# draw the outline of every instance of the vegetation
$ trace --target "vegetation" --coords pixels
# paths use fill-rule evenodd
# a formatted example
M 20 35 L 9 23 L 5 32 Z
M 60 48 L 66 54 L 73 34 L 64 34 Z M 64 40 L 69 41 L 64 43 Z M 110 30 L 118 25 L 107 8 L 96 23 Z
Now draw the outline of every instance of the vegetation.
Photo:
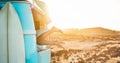
M 107 63 L 113 60 L 113 61 L 117 63 L 118 62 L 120 62 L 120 59 L 114 60 L 113 59 L 113 58 L 117 58 L 120 57 L 120 41 L 114 42 L 116 41 L 110 41 L 112 42 L 108 42 L 100 44 L 95 46 L 90 49 L 86 50 L 79 50 L 81 49 L 77 50 L 73 49 L 67 50 L 61 50 L 56 52 L 52 52 L 51 57 L 51 63 Z
M 87 42 L 85 43 L 90 42 L 96 42 L 94 43 L 98 42 L 99 44 L 91 46 L 89 49 L 72 49 L 64 50 L 52 51 L 51 58 L 51 63 L 119 63 L 120 61 L 120 32 L 118 31 L 107 29 L 99 27 L 95 27 L 97 28 L 90 28 L 84 29 L 78 30 L 80 29 L 75 29 L 63 30 L 64 34 L 56 33 L 50 35 L 51 39 L 52 40 L 65 41 L 72 42 L 70 41 L 74 42 L 78 41 L 80 42 L 84 42 L 82 43 Z M 89 43 L 88 45 L 90 45 Z

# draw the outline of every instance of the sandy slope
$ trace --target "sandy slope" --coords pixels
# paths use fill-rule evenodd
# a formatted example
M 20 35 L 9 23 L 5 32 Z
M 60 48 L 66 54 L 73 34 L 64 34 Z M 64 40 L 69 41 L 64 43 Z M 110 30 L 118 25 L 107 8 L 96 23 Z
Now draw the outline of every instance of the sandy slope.
M 119 61 L 120 53 L 120 41 L 108 41 L 104 42 L 91 42 L 79 43 L 73 44 L 73 42 L 66 42 L 70 44 L 68 45 L 72 47 L 65 46 L 69 48 L 69 50 L 59 50 L 55 51 L 57 50 L 52 50 L 51 63 L 104 63 L 113 62 L 111 61 L 115 62 L 119 62 L 120 60 Z M 115 61 L 114 59 L 115 57 Z
M 50 46 L 51 48 L 52 53 L 51 56 L 51 63 L 116 63 L 120 62 L 120 33 L 119 31 L 116 31 L 112 30 L 99 27 L 95 27 L 97 28 L 90 28 L 84 29 L 78 30 L 80 29 L 74 29 L 66 30 L 65 29 L 64 34 L 54 34 L 50 36 L 53 37 L 51 40 L 55 40 L 54 39 L 64 43 L 63 46 L 67 49 L 63 50 L 63 49 L 56 46 Z

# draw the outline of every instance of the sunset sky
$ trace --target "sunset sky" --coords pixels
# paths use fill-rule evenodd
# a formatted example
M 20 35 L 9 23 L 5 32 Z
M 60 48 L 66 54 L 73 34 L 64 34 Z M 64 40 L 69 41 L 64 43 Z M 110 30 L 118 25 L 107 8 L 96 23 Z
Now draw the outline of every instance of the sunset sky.
M 120 0 L 41 0 L 45 2 L 46 2 L 46 3 L 48 7 L 48 12 L 50 17 L 52 21 L 52 25 L 53 25 L 61 29 L 68 28 L 82 28 L 97 27 L 103 27 L 112 29 L 116 30 L 120 30 Z

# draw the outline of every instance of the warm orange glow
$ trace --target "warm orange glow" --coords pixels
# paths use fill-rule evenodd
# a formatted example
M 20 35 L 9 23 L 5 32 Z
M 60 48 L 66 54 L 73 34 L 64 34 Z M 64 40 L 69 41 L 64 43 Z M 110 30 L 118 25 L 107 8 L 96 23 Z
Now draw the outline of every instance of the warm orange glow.
M 116 0 L 42 0 L 45 1 L 48 7 L 49 11 L 49 16 L 51 17 L 52 21 L 52 25 L 53 25 L 61 29 L 68 28 L 81 28 L 96 27 L 101 27 L 113 29 L 118 30 L 120 30 L 120 25 L 119 27 L 120 23 L 120 1 Z

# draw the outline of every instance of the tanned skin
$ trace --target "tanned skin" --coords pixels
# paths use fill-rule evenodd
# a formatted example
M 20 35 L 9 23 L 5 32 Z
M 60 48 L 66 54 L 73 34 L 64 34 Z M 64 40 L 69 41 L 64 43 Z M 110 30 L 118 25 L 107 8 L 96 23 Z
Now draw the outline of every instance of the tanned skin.
M 58 32 L 63 33 L 63 32 L 55 27 L 51 27 L 53 28 L 51 29 L 46 32 L 42 34 L 38 37 L 37 38 L 37 44 L 42 45 L 56 45 L 63 48 L 64 49 L 63 45 L 62 47 L 62 42 L 54 41 L 49 41 L 44 39 L 49 36 L 51 33 Z
M 51 27 L 53 28 L 51 29 L 46 32 L 42 34 L 38 37 L 37 38 L 37 44 L 42 45 L 55 45 L 63 48 L 64 49 L 63 45 L 62 47 L 62 42 L 57 41 L 53 41 L 45 40 L 45 38 L 49 36 L 51 33 L 58 32 L 62 33 L 63 32 L 55 27 Z M 42 8 L 43 11 L 42 12 L 46 14 L 44 15 L 47 16 L 46 13 L 45 9 L 41 7 L 41 2 L 38 0 L 34 0 L 34 1 L 39 8 Z M 43 20 L 45 21 L 47 19 L 49 19 L 47 18 L 45 19 Z M 42 11 L 40 10 L 36 10 L 39 11 L 41 12 Z M 44 6 L 44 1 L 43 4 Z M 31 6 L 32 8 L 32 5 Z M 41 20 L 40 19 L 40 21 L 41 21 Z

